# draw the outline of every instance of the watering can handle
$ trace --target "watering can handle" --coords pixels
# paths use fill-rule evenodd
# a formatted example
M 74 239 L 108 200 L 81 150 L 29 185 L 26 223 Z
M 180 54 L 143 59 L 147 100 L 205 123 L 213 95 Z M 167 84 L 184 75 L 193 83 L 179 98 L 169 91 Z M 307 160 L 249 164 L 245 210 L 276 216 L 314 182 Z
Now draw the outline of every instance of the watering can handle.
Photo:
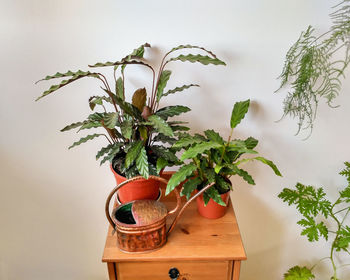
M 109 212 L 109 207 L 111 199 L 116 192 L 122 187 L 127 184 L 131 182 L 139 180 L 144 179 L 142 176 L 138 176 L 127 180 L 121 183 L 114 188 L 111 192 L 107 198 L 105 206 L 105 210 L 106 216 L 109 222 L 113 229 L 115 229 L 115 224 L 112 219 Z M 178 191 L 175 187 L 174 192 L 176 196 L 176 207 L 170 211 L 169 210 L 168 214 L 172 214 L 176 212 L 179 208 L 181 203 L 181 199 Z M 169 182 L 165 179 L 157 176 L 150 175 L 148 179 L 156 180 L 166 184 Z
M 182 215 L 185 209 L 190 203 L 204 192 L 214 185 L 216 183 L 212 183 L 206 186 L 189 199 L 184 205 L 179 212 L 173 221 L 169 228 L 167 232 L 167 235 L 169 235 L 174 228 L 177 222 Z

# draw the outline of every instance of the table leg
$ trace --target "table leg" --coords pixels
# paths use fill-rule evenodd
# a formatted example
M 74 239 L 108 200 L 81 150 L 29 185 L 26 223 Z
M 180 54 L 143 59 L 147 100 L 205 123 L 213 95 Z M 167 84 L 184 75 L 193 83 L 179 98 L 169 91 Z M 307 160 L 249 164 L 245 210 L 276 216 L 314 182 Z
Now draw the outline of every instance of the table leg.
M 115 263 L 111 262 L 108 262 L 107 264 L 108 270 L 109 280 L 116 280 L 116 274 Z
M 232 280 L 239 280 L 240 272 L 241 261 L 234 261 L 233 266 L 233 273 Z

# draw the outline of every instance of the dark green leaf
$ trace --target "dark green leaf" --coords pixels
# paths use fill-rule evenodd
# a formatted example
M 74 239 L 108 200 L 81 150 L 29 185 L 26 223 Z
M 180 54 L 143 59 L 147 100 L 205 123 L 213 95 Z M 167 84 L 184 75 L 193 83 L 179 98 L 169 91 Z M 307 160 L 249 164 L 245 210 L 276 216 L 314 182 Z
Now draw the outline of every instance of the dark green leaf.
M 169 90 L 162 95 L 163 97 L 169 95 L 169 94 L 173 94 L 177 92 L 180 92 L 191 87 L 199 87 L 199 85 L 197 84 L 190 84 L 188 85 L 184 85 L 180 87 L 177 87 L 173 89 Z
M 181 159 L 182 160 L 193 158 L 200 154 L 213 148 L 218 148 L 222 146 L 222 145 L 215 142 L 205 142 L 197 144 L 195 146 L 191 147 L 182 154 Z
M 208 56 L 199 55 L 199 54 L 196 55 L 190 54 L 186 55 L 179 55 L 178 57 L 172 58 L 168 61 L 179 61 L 179 60 L 183 62 L 188 61 L 192 63 L 198 62 L 205 65 L 211 64 L 216 65 L 226 65 L 224 62 L 216 58 L 212 58 Z
M 247 148 L 249 149 L 253 149 L 257 146 L 258 142 L 258 140 L 252 137 L 250 137 L 248 138 L 244 141 Z
M 245 116 L 248 111 L 250 103 L 250 102 L 249 98 L 248 100 L 235 103 L 232 111 L 230 124 L 231 128 L 235 128 L 241 121 Z
M 148 161 L 148 160 L 145 148 L 142 146 L 140 151 L 136 159 L 136 166 L 140 174 L 146 179 L 148 179 L 149 174 Z
M 152 147 L 152 151 L 159 157 L 161 157 L 168 161 L 169 162 L 177 162 L 178 160 L 178 159 L 174 153 L 169 149 L 161 146 L 153 145 Z
M 132 143 L 126 155 L 125 164 L 126 168 L 130 167 L 133 162 L 135 161 L 139 154 L 143 146 L 143 142 L 141 141 L 137 141 Z
M 121 77 L 119 77 L 116 82 L 116 93 L 118 97 L 122 100 L 125 100 L 124 91 L 123 85 L 123 81 Z
M 124 138 L 127 139 L 131 139 L 132 134 L 133 130 L 133 123 L 134 122 L 130 121 L 127 120 L 122 123 L 121 124 L 121 132 Z
M 167 83 L 170 77 L 171 73 L 171 71 L 167 70 L 162 71 L 162 72 L 160 76 L 158 85 L 157 90 L 157 102 L 159 102 L 162 96 Z
M 193 174 L 193 173 L 196 169 L 196 166 L 193 164 L 191 163 L 187 165 L 183 165 L 178 171 L 174 173 L 168 182 L 166 190 L 166 195 L 168 195 L 172 190 L 173 192 L 174 188 L 184 181 L 186 178 Z
M 209 189 L 205 191 L 206 194 L 217 203 L 220 205 L 225 206 L 226 206 L 225 202 L 222 199 L 218 191 L 215 187 L 210 187 Z M 204 204 L 207 205 L 207 203 Z
M 165 122 L 165 120 L 160 117 L 156 115 L 151 115 L 148 119 L 148 121 L 152 123 L 153 127 L 160 133 L 161 133 L 167 136 L 174 136 L 172 128 Z
M 105 114 L 104 118 L 103 121 L 104 119 L 104 124 L 107 128 L 112 129 L 117 125 L 118 119 L 118 113 L 114 112 L 116 113 L 109 113 Z
M 191 109 L 185 106 L 177 105 L 175 106 L 171 106 L 165 107 L 157 111 L 155 114 L 165 120 L 166 120 L 170 117 L 176 116 L 187 112 Z
M 69 148 L 70 149 L 81 144 L 93 139 L 97 137 L 104 136 L 104 134 L 91 134 L 93 135 L 89 135 L 80 139 L 79 141 L 73 143 Z
M 97 160 L 105 154 L 109 152 L 112 149 L 113 145 L 114 144 L 109 144 L 108 146 L 104 147 L 99 151 L 98 152 L 96 155 L 96 160 Z
M 64 127 L 64 128 L 60 130 L 62 132 L 67 131 L 72 129 L 77 128 L 83 125 L 85 123 L 83 122 L 75 122 L 77 123 L 73 123 L 69 125 Z
M 198 177 L 194 177 L 196 178 L 191 178 L 186 181 L 183 186 L 181 193 L 182 197 L 184 194 L 187 198 L 188 200 L 191 196 L 191 194 L 201 182 L 201 179 Z
M 179 139 L 173 146 L 173 147 L 178 148 L 186 147 L 196 143 L 200 143 L 204 141 L 189 135 L 186 135 L 181 137 L 179 135 Z M 205 139 L 204 140 L 205 142 Z
M 169 164 L 167 160 L 161 157 L 160 156 L 157 160 L 156 166 L 157 172 L 158 173 Z
M 218 143 L 222 145 L 224 144 L 224 140 L 222 138 L 218 133 L 213 130 L 207 130 L 204 132 L 208 139 L 208 140 Z
M 71 79 L 61 81 L 60 83 L 56 85 L 52 85 L 48 90 L 44 91 L 42 95 L 38 97 L 35 101 L 37 101 L 42 98 L 71 83 L 81 78 L 86 77 L 92 77 L 97 78 L 99 77 L 97 73 L 85 72 L 78 73 L 77 71 L 78 74 L 75 75 L 70 78 Z

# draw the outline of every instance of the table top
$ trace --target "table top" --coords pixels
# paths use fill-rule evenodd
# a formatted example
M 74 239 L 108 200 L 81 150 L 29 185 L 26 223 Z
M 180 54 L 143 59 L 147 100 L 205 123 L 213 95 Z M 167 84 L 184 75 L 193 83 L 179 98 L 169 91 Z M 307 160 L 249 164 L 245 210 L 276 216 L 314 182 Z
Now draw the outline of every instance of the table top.
M 231 202 L 229 202 L 229 206 L 227 212 L 224 217 L 217 219 L 206 219 L 198 214 L 196 203 L 194 200 L 186 209 L 173 230 L 168 237 L 167 243 L 161 249 L 146 253 L 125 253 L 120 251 L 117 246 L 117 238 L 116 234 L 112 235 L 112 227 L 109 225 L 108 233 L 102 259 L 103 262 L 148 261 L 195 260 L 209 260 L 213 261 L 226 260 L 246 260 L 246 254 L 242 242 L 239 229 Z M 175 196 L 171 194 L 160 200 L 171 210 L 175 205 Z M 167 218 L 167 228 L 169 227 L 175 215 Z

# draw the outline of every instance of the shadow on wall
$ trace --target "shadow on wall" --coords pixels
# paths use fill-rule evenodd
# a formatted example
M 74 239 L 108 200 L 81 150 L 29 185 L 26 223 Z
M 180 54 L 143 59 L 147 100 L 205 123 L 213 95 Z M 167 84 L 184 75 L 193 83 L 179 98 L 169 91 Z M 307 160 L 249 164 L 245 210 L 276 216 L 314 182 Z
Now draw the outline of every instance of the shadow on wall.
M 99 223 L 92 220 L 83 222 L 81 217 L 86 217 L 83 201 L 76 206 L 74 201 L 67 199 L 67 194 L 61 190 L 64 186 L 57 183 L 53 177 L 49 183 L 42 179 L 39 171 L 27 166 L 27 168 L 14 163 L 14 159 L 6 157 L 6 153 L 0 152 L 2 160 L 0 164 L 2 183 L 2 194 L 0 198 L 0 205 L 5 210 L 0 212 L 0 219 L 6 226 L 0 229 L 0 280 L 25 279 L 30 275 L 31 279 L 105 279 L 105 266 L 100 262 L 100 258 L 105 231 L 105 223 Z M 81 195 L 80 200 L 84 200 L 84 195 Z
M 275 210 L 270 207 L 253 194 L 250 186 L 239 186 L 241 182 L 235 182 L 235 178 L 233 178 L 233 185 L 237 186 L 231 195 L 232 202 L 237 218 L 247 256 L 247 260 L 242 263 L 241 275 L 240 279 L 249 280 L 256 280 L 258 274 L 260 279 L 281 279 L 281 275 L 276 274 L 276 268 L 281 265 L 280 261 L 282 258 L 282 247 L 279 245 L 283 243 L 283 237 L 285 233 L 285 229 L 282 222 L 275 216 Z M 271 275 L 272 271 L 276 275 Z

